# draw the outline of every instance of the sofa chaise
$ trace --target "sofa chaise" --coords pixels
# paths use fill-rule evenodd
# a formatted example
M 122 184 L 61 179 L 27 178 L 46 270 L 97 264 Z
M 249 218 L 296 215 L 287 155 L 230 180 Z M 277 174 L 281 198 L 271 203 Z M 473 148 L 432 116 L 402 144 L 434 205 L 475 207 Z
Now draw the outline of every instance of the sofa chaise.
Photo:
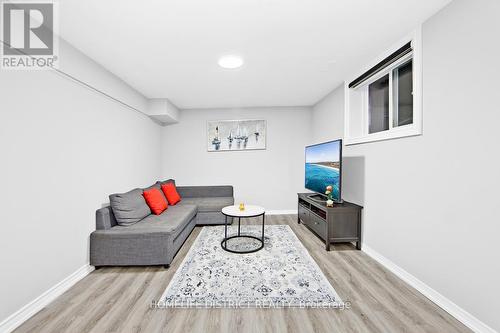
M 110 195 L 111 205 L 97 210 L 96 215 L 96 230 L 90 234 L 90 264 L 97 268 L 101 266 L 127 266 L 160 265 L 169 266 L 175 255 L 196 225 L 212 225 L 225 223 L 225 218 L 221 211 L 223 207 L 234 204 L 233 186 L 178 186 L 177 190 L 182 199 L 178 204 L 171 206 L 159 215 L 152 215 L 142 196 L 142 192 L 153 187 L 160 188 L 162 183 L 171 182 L 175 183 L 174 179 L 163 182 L 159 182 L 145 189 L 135 189 L 126 193 Z M 119 214 L 122 223 L 117 222 L 116 214 Z M 132 217 L 129 221 L 121 217 Z

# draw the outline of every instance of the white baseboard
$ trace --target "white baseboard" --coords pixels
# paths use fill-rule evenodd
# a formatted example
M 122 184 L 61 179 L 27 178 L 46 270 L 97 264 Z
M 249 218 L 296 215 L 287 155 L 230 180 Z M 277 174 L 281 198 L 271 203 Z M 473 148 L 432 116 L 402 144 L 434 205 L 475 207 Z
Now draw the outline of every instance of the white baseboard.
M 266 215 L 284 215 L 297 214 L 297 210 L 296 209 L 294 210 L 272 210 L 266 211 Z
M 417 290 L 429 299 L 465 325 L 473 331 L 479 333 L 496 333 L 496 331 L 481 321 L 435 290 L 400 267 L 390 260 L 363 243 L 362 251 L 367 254 L 401 279 Z
M 75 284 L 94 270 L 94 267 L 86 264 L 70 275 L 58 283 L 38 297 L 4 320 L 0 324 L 0 332 L 10 332 L 19 326 L 54 300 L 61 295 Z

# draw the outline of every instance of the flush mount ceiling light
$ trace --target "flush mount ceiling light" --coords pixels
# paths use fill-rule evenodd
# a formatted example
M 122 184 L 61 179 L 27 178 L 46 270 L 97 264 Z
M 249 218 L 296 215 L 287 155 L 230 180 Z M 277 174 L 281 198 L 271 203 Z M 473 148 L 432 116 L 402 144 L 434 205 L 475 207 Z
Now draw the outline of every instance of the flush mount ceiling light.
M 218 63 L 220 67 L 227 69 L 235 69 L 239 68 L 243 65 L 244 61 L 243 61 L 242 57 L 235 55 L 226 55 L 219 58 Z

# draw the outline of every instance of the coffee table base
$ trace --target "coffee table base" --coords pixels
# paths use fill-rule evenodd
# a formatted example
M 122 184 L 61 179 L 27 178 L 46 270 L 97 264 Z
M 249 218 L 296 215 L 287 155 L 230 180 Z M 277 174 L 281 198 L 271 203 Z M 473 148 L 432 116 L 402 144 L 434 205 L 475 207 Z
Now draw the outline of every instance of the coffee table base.
M 236 235 L 234 236 L 228 237 L 222 240 L 221 245 L 221 246 L 224 250 L 232 253 L 243 254 L 253 253 L 258 251 L 262 249 L 264 247 L 264 243 L 262 239 L 251 235 Z M 238 251 L 227 248 L 227 241 L 235 238 L 248 238 L 258 240 L 261 244 L 260 246 L 254 249 L 245 251 Z
M 233 253 L 240 254 L 244 254 L 253 253 L 263 249 L 264 245 L 264 237 L 265 215 L 265 210 L 260 214 L 253 215 L 249 216 L 237 216 L 225 214 L 223 210 L 223 214 L 225 215 L 225 223 L 224 238 L 221 243 L 221 247 L 226 251 Z M 247 218 L 258 217 L 262 215 L 262 234 L 261 238 L 256 237 L 251 235 L 241 235 L 241 218 Z M 236 238 L 248 238 L 257 240 L 261 243 L 260 246 L 254 249 L 246 251 L 240 251 L 232 250 L 227 248 L 227 241 Z M 234 218 L 238 218 L 238 231 L 237 235 L 232 236 L 228 237 L 227 232 L 228 225 L 227 220 L 228 216 Z

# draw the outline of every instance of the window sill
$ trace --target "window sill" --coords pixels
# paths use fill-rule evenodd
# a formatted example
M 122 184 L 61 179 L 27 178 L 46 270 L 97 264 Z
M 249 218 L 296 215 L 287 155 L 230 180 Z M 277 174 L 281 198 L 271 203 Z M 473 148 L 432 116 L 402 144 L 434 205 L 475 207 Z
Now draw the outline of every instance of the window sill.
M 358 137 L 347 137 L 343 140 L 345 145 L 355 145 L 372 142 L 394 139 L 413 136 L 417 136 L 422 134 L 422 130 L 415 126 L 411 126 L 407 125 L 402 127 L 397 128 L 393 128 L 393 129 Z

